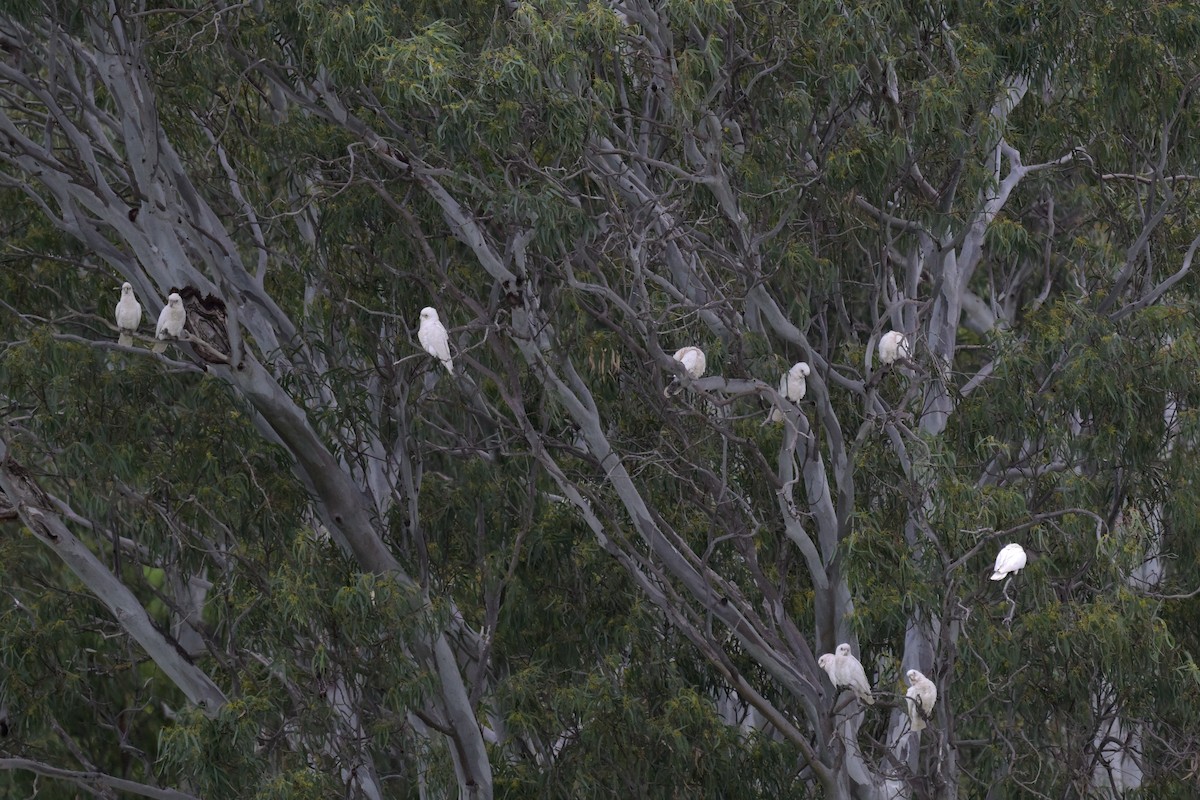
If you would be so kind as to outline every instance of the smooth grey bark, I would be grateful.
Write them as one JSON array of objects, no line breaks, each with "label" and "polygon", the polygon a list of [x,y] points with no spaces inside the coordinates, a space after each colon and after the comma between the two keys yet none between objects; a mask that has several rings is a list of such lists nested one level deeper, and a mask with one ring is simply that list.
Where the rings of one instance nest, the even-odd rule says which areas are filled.
[{"label": "smooth grey bark", "polygon": [[383,800],[384,795],[378,774],[368,755],[368,739],[359,715],[360,693],[359,687],[351,685],[343,674],[339,673],[330,680],[324,692],[326,701],[336,714],[343,729],[337,736],[330,737],[330,749],[336,753],[339,741],[349,745],[349,752],[340,759],[340,772],[343,783],[353,796],[360,796],[368,800]]},{"label": "smooth grey bark", "polygon": [[[324,72],[308,83],[266,61],[245,64],[267,78],[278,104],[293,103],[360,138],[371,158],[406,175],[440,210],[448,231],[470,250],[482,270],[517,304],[507,336],[542,385],[565,405],[601,481],[619,500],[624,519],[599,514],[585,492],[565,477],[532,425],[524,429],[531,447],[602,545],[743,698],[799,746],[830,796],[906,797],[912,792],[887,764],[871,764],[855,740],[858,727],[837,721],[814,655],[850,637],[851,592],[836,557],[857,506],[854,455],[867,437],[882,433],[911,484],[928,486],[932,473],[907,451],[919,436],[940,437],[953,417],[955,392],[967,393],[990,375],[990,364],[958,388],[952,376],[961,324],[980,334],[1015,314],[1015,308],[976,294],[969,287],[982,262],[986,232],[1027,176],[1074,160],[1074,150],[1044,164],[1028,165],[1004,137],[1008,118],[1029,90],[1025,79],[1016,76],[1001,88],[991,107],[994,140],[986,149],[992,182],[966,205],[972,209],[955,228],[931,231],[860,196],[852,200],[863,215],[905,242],[888,250],[899,274],[879,274],[880,310],[867,341],[863,377],[823,356],[786,312],[787,303],[763,282],[762,243],[779,230],[756,227],[742,211],[726,145],[736,154],[739,134],[712,108],[682,131],[685,165],[663,162],[664,129],[680,123],[672,114],[676,32],[652,2],[622,3],[621,14],[641,26],[636,43],[648,50],[658,98],[589,141],[588,178],[612,191],[604,217],[609,224],[626,214],[646,222],[640,231],[630,224],[624,253],[634,284],[628,293],[571,274],[570,288],[603,298],[631,320],[631,340],[665,371],[674,369],[647,319],[646,296],[660,290],[726,342],[749,330],[786,344],[814,365],[808,405],[788,409],[784,441],[774,466],[778,516],[816,586],[816,628],[801,634],[767,583],[756,587],[767,598],[761,610],[747,600],[748,592],[712,569],[660,519],[616,445],[589,387],[557,344],[544,297],[524,280],[528,235],[489,228],[444,175],[398,145],[404,131],[375,131]],[[390,572],[407,588],[422,584],[400,571],[374,531],[386,505],[378,492],[393,476],[377,471],[363,481],[331,454],[299,403],[279,387],[279,373],[319,366],[321,358],[300,348],[292,363],[247,357],[216,371],[252,401],[273,432],[297,457],[297,470],[319,498],[329,527],[364,568]],[[258,342],[287,340],[296,333],[261,294],[262,256],[255,283],[230,250],[211,249],[224,230],[176,168],[166,183],[158,173],[138,174],[160,190],[154,201],[168,203],[177,191],[205,235],[174,240],[167,215],[146,206],[149,232],[111,220],[136,254],[168,252],[173,276],[192,277],[187,261],[206,265],[243,313],[244,324]],[[698,614],[710,613],[765,670],[797,699],[809,729],[805,731],[731,668],[723,644],[696,623]],[[958,632],[938,616],[913,615],[900,649],[902,666],[949,676],[953,664],[934,661]],[[128,260],[74,212],[78,207],[99,214],[102,208],[55,171],[42,178],[57,203],[46,211],[117,265]],[[1199,238],[1190,248],[1180,270],[1118,309],[1119,290],[1130,283],[1149,235],[1166,215],[1154,213],[1130,251],[1110,303],[1113,320],[1156,302],[1188,273]],[[728,243],[713,241],[669,201],[662,176],[708,190],[728,234]],[[440,671],[448,715],[463,732],[478,726],[448,640],[442,636],[427,655]],[[888,326],[904,331],[915,343],[912,363],[888,370],[873,369],[873,345]],[[939,499],[926,493],[913,500],[904,533],[914,555],[935,541],[927,523]],[[778,404],[773,387],[706,377],[693,385],[704,398],[761,397]],[[887,740],[895,763],[915,766],[923,741],[907,732],[903,713],[895,713]],[[705,261],[712,256],[754,278],[744,300],[731,298]],[[850,393],[866,421],[856,430],[845,430],[830,395],[834,389]],[[472,770],[487,770],[486,753],[454,750],[460,786],[472,787]],[[949,736],[937,741],[948,794],[954,794],[957,778]],[[908,383],[900,401],[889,405],[877,388],[882,379]],[[934,729],[945,729],[954,700],[951,691],[941,697]],[[893,98],[900,88],[890,61],[876,70]],[[633,530],[650,555],[618,541],[615,528]],[[910,176],[929,200],[937,197],[914,162]],[[21,170],[41,170],[52,152],[17,162]],[[828,741],[836,732],[847,769],[839,772]],[[915,432],[900,415],[914,405],[922,410]],[[946,211],[960,201],[953,186],[938,200]],[[646,239],[660,239],[662,265],[655,264]],[[105,64],[111,85],[121,82],[120,64]],[[153,139],[158,157],[171,161],[170,144]],[[801,159],[817,175],[817,159],[805,152]],[[130,105],[129,118],[138,120],[148,109]],[[523,415],[520,398],[511,398],[510,411]],[[375,454],[397,452],[373,441]],[[132,96],[148,96],[139,82]],[[811,731],[820,744],[807,747]]]},{"label": "smooth grey bark", "polygon": [[[517,290],[517,279],[471,212],[449,193],[428,167],[394,147],[378,147],[383,137],[347,109],[326,81],[308,91],[289,85],[282,86],[302,106],[322,115],[360,136],[373,152],[383,151],[385,160],[403,167],[439,206],[452,233],[474,253],[480,265],[507,292],[514,294],[521,306],[513,312],[511,340],[543,382],[567,408],[593,458],[620,499],[633,527],[672,578],[681,581],[688,593],[704,609],[722,621],[751,655],[807,708],[810,719],[820,722],[821,692],[814,654],[801,637],[780,638],[743,597],[740,589],[712,570],[699,566],[700,559],[677,538],[663,528],[603,431],[603,423],[588,388],[562,353],[552,351],[554,327],[541,310],[541,299],[527,287]],[[809,764],[832,796],[848,796],[844,780],[826,766],[828,755],[811,751],[804,735],[791,737],[809,756]],[[664,584],[632,570],[635,578],[652,599],[687,632],[694,629],[679,615],[678,602],[663,592]],[[813,507],[826,509],[828,552],[834,550],[839,527],[824,483],[808,487]],[[761,711],[779,716],[771,704],[738,676],[725,671],[734,688]],[[773,387],[734,385],[718,379],[700,379],[695,386],[705,390],[712,384],[738,391],[774,394]],[[728,670],[721,650],[699,637],[693,640],[717,667]],[[584,516],[593,519],[589,503],[568,484],[559,484]],[[612,552],[611,542],[598,519],[592,528]],[[622,558],[628,569],[636,562]],[[519,411],[518,403],[510,403],[510,410]],[[536,437],[529,438],[532,445],[540,447]],[[819,470],[810,468],[813,481]],[[665,353],[658,354],[667,365]]]},{"label": "smooth grey bark", "polygon": [[193,795],[178,790],[155,787],[95,771],[79,771],[63,769],[52,765],[26,758],[0,758],[0,770],[25,770],[41,776],[72,782],[89,793],[98,790],[113,790],[126,794],[149,798],[153,800],[200,800]]},{"label": "smooth grey bark", "polygon": [[228,701],[221,689],[201,670],[194,665],[177,643],[159,630],[135,596],[68,528],[41,488],[28,475],[15,473],[7,442],[0,437],[0,488],[20,515],[22,521],[38,540],[54,552],[99,601],[107,607],[124,630],[137,642],[190,701],[210,717],[215,717]]},{"label": "smooth grey bark", "polygon": [[[144,302],[165,296],[168,286],[191,286],[224,299],[231,323],[229,365],[210,368],[253,406],[262,427],[294,457],[298,476],[313,493],[328,528],[364,571],[390,575],[424,607],[429,601],[425,590],[404,571],[381,539],[380,518],[392,500],[367,495],[368,476],[357,482],[349,465],[335,457],[302,408],[281,386],[283,374],[303,381],[326,372],[324,357],[305,344],[296,326],[264,289],[261,259],[256,273],[244,265],[240,250],[221,219],[194,184],[156,117],[154,94],[136,37],[127,31],[114,5],[103,21],[91,20],[88,30],[92,43],[76,39],[47,21],[30,30],[12,17],[0,17],[0,38],[23,51],[22,68],[0,59],[0,80],[10,88],[0,91],[0,131],[11,144],[0,152],[0,179],[24,192],[58,228],[82,241],[131,284]],[[461,672],[445,634],[436,632],[428,642],[410,642],[413,652],[438,678],[440,689],[430,711],[452,742],[449,749],[460,783],[462,798],[491,798],[491,770],[480,727]],[[24,115],[33,112],[52,117],[66,147],[26,135]],[[117,186],[139,186],[144,197],[134,214]],[[97,83],[106,89],[115,106],[107,111],[96,100]],[[477,643],[477,636],[465,628],[456,639],[469,647]],[[118,583],[101,587],[112,592],[129,591]],[[257,344],[257,354],[241,344],[250,338]],[[315,392],[331,404],[337,400],[319,389]],[[392,449],[384,443],[375,442],[377,452]],[[234,196],[244,201],[234,179]],[[258,354],[271,354],[265,365]],[[282,344],[292,345],[285,358]]]},{"label": "smooth grey bark", "polygon": [[194,658],[203,653],[205,648],[203,638],[196,628],[195,623],[202,620],[203,609],[211,584],[202,573],[186,577],[173,570],[167,576],[167,582],[175,607],[172,612],[172,634],[183,650]]},{"label": "smooth grey bark", "polygon": [[[516,293],[517,279],[473,213],[457,200],[419,159],[392,146],[380,147],[383,137],[349,109],[326,79],[311,87],[281,86],[301,105],[358,135],[372,152],[406,171],[441,209],[450,231],[473,252],[479,264],[508,294],[515,294],[520,307],[513,312],[511,340],[532,370],[566,407],[589,452],[622,504],[631,525],[671,578],[680,581],[692,601],[725,624],[744,649],[800,702],[815,730],[833,732],[813,649],[787,619],[780,622],[792,635],[782,637],[746,602],[740,589],[713,571],[699,567],[699,558],[663,527],[604,433],[605,426],[588,388],[564,354],[553,351],[554,327],[542,310],[542,300],[527,286]],[[835,504],[820,450],[803,422],[807,444],[802,461],[802,483],[806,510],[818,521],[818,556],[813,580],[831,580],[819,599],[818,639],[832,647],[845,633],[844,620],[850,610],[850,592],[835,563],[838,544],[847,531],[853,504],[853,476],[836,415],[826,399],[821,405],[827,441],[832,441],[839,485]],[[597,181],[612,180],[617,193],[642,208],[650,208],[659,232],[678,234],[678,224],[654,194],[653,183],[635,156],[611,141],[600,139],[594,145]],[[861,763],[852,772],[869,783],[852,786],[847,773],[831,769],[834,756],[825,750],[829,735],[822,734],[818,751],[808,750],[809,764],[831,797],[880,796],[884,784]],[[711,298],[701,262],[671,241],[666,250],[677,298],[697,306]],[[634,558],[620,558],[646,592],[686,632],[676,600],[663,590],[663,582],[643,575]],[[757,311],[778,321],[791,339],[809,349],[798,329],[791,325],[769,294],[759,287],[753,295]],[[741,230],[747,223],[719,171],[709,170],[708,182],[722,198],[721,207]],[[702,378],[694,383],[699,391],[727,390],[775,395],[770,386],[736,386],[724,380]],[[599,293],[637,319],[636,299],[622,297],[602,285],[575,283],[576,288]],[[584,517],[592,517],[588,502],[568,485],[559,484]],[[725,659],[720,649],[702,640],[693,640],[718,668]],[[721,316],[701,311],[701,316],[722,336],[730,332]],[[762,697],[742,681],[730,681],[742,697]],[[615,551],[599,520],[592,528],[610,553]],[[788,528],[798,545],[808,539],[793,519]],[[790,474],[789,452],[780,468],[781,476]],[[819,376],[811,382],[816,395],[825,389]],[[766,714],[774,710],[765,700],[754,706]],[[814,353],[818,373],[830,367]],[[748,247],[755,239],[747,232],[738,239]],[[671,363],[661,350],[655,354],[665,367]],[[784,505],[797,503],[787,492],[781,499]],[[792,740],[808,749],[802,736]],[[645,274],[645,265],[637,265],[635,272]]]}]

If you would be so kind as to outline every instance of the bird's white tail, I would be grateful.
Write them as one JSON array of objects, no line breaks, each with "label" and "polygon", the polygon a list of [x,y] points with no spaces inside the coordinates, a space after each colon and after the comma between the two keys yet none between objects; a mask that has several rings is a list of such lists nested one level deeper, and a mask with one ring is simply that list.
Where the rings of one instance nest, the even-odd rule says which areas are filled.
[{"label": "bird's white tail", "polygon": [[923,730],[926,726],[920,710],[915,700],[908,698],[909,710],[909,714],[911,722],[911,730],[917,732]]}]

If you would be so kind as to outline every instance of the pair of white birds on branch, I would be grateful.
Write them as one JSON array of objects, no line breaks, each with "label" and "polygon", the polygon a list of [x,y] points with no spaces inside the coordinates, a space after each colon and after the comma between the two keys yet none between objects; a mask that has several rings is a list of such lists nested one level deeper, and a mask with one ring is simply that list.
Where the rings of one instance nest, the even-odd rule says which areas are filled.
[{"label": "pair of white birds on branch", "polygon": [[[824,670],[835,687],[845,687],[851,689],[863,705],[873,705],[875,701],[863,666],[852,653],[848,642],[837,645],[835,654],[822,654],[818,660],[818,666]],[[906,674],[909,683],[906,698],[912,731],[920,731],[926,727],[926,720],[932,713],[937,697],[937,687],[917,669],[909,669]]]},{"label": "pair of white birds on branch", "polygon": [[834,654],[827,653],[820,656],[817,663],[820,668],[824,670],[835,687],[846,687],[851,689],[864,705],[873,705],[875,701],[871,693],[871,688],[862,664],[852,653],[849,643],[842,643],[837,646]]},{"label": "pair of white birds on branch", "polygon": [[[181,296],[177,293],[171,293],[159,316],[155,334],[157,340],[153,348],[153,352],[160,353],[166,350],[166,338],[177,339],[181,336],[186,319],[186,313]],[[125,346],[133,346],[133,335],[141,324],[142,308],[134,294],[132,285],[126,281],[122,287],[120,299],[116,306],[115,317],[119,333],[118,344]]]},{"label": "pair of white birds on branch", "polygon": [[[797,403],[805,397],[807,389],[806,379],[812,372],[807,362],[798,362],[780,376],[779,394],[792,402]],[[681,364],[689,376],[694,380],[703,376],[707,366],[705,354],[699,347],[686,346],[676,351],[672,358]],[[772,408],[768,420],[772,422],[782,421],[784,414],[777,408]],[[677,392],[678,381],[673,381],[664,392],[668,397]]]},{"label": "pair of white birds on branch", "polygon": [[[811,367],[805,362],[797,362],[787,371],[781,375],[779,386],[779,395],[794,403],[798,403],[805,397],[807,389],[806,379],[811,373]],[[880,360],[884,365],[890,365],[901,359],[907,359],[912,355],[907,338],[901,332],[892,330],[883,335],[878,344],[878,352]],[[685,370],[693,380],[702,377],[706,368],[706,359],[702,350],[694,346],[685,346],[676,352],[673,358],[684,366]],[[768,422],[782,422],[784,413],[777,407],[769,411]],[[668,396],[678,393],[678,381],[673,381],[663,393]]]}]

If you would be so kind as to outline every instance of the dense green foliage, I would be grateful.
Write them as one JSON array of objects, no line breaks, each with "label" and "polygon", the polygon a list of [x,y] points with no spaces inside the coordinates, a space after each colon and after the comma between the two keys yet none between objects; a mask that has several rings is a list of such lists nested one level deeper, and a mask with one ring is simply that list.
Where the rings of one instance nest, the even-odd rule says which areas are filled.
[{"label": "dense green foliage", "polygon": [[[1174,3],[645,2],[306,2],[140,4],[136,10],[35,2],[0,13],[0,453],[0,701],[10,732],[0,739],[0,794],[76,797],[81,788],[179,798],[464,797],[1084,797],[1140,789],[1145,796],[1191,798],[1200,770],[1200,497],[1197,294],[1191,268],[1198,238],[1200,10]],[[232,335],[217,363],[186,341],[153,356],[150,326],[169,291],[187,285],[222,299]],[[44,521],[59,517],[150,615],[162,649],[145,644]],[[878,701],[865,710],[832,688],[815,659],[845,640],[863,661]],[[418,312],[432,304],[450,331],[458,375],[446,375],[416,342]],[[910,732],[903,696],[910,667],[935,680],[940,702],[925,733]],[[145,307],[136,347],[117,347],[111,309],[128,279]],[[1006,583],[987,581],[997,549],[1009,540],[1026,546],[1030,564]],[[803,402],[780,401],[779,374],[801,359],[813,365]],[[224,700],[206,705],[170,671],[174,651]],[[907,334],[913,357],[884,368],[874,347],[890,328]],[[706,377],[684,380],[669,355],[685,344],[705,349]],[[786,408],[784,424],[763,423],[773,404]]]}]

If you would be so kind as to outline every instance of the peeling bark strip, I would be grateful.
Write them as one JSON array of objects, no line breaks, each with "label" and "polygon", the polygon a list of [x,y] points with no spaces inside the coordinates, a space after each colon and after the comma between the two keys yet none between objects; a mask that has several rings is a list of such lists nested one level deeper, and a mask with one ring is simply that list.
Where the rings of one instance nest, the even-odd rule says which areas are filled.
[{"label": "peeling bark strip", "polygon": [[215,717],[228,701],[221,689],[201,670],[191,663],[177,643],[158,629],[133,593],[81,542],[71,533],[40,488],[10,457],[6,440],[0,439],[0,489],[19,512],[22,521],[37,538],[55,552],[96,598],[106,606],[123,629],[137,642],[180,690],[210,718]]}]

